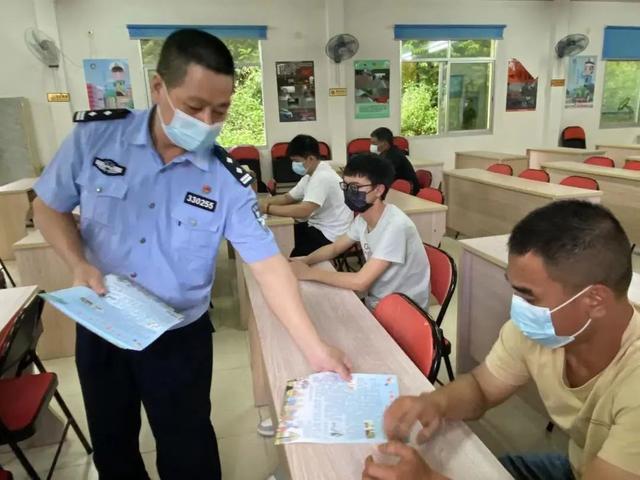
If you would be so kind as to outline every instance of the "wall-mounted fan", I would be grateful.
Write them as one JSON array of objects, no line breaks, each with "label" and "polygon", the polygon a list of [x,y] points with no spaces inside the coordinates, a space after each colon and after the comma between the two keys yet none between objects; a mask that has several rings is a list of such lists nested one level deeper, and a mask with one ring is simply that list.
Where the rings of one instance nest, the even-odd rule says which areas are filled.
[{"label": "wall-mounted fan", "polygon": [[34,28],[28,28],[25,32],[25,43],[35,57],[44,64],[51,68],[59,68],[60,51],[53,39],[43,32]]},{"label": "wall-mounted fan", "polygon": [[340,34],[332,37],[328,42],[325,48],[325,51],[328,57],[332,59],[335,63],[339,63],[352,57],[357,53],[359,46],[359,42],[353,35],[347,34]]},{"label": "wall-mounted fan", "polygon": [[562,58],[566,56],[574,56],[585,50],[589,43],[589,38],[583,34],[572,34],[565,37],[558,42],[555,47],[555,51],[558,57]]}]

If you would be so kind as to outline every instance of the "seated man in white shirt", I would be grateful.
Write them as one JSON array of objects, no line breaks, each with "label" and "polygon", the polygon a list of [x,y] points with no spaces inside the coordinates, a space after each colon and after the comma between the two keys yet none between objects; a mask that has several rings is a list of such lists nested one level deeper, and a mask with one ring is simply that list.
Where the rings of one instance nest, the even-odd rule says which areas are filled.
[{"label": "seated man in white shirt", "polygon": [[[394,171],[391,163],[374,154],[362,154],[351,158],[344,169],[342,186],[346,205],[353,211],[358,214],[345,234],[337,238],[334,242],[319,249],[307,256],[293,259],[292,269],[300,280],[310,280],[365,293],[365,303],[372,311],[381,299],[394,292],[403,293],[421,307],[426,310],[429,297],[430,267],[422,241],[414,224],[404,212],[395,206],[384,202],[384,198],[394,178]],[[324,270],[310,265],[332,259],[349,250],[356,242],[360,243],[367,263],[357,272],[340,272]]]},{"label": "seated man in white shirt", "polygon": [[290,256],[304,256],[325,245],[329,244],[345,232],[353,219],[353,215],[345,205],[340,185],[341,177],[326,163],[321,161],[318,141],[309,135],[298,135],[289,143],[287,154],[292,159],[292,168],[295,173],[303,176],[296,186],[285,194],[264,199],[260,206],[263,213],[276,216],[291,217],[299,221],[294,227],[294,249]]}]

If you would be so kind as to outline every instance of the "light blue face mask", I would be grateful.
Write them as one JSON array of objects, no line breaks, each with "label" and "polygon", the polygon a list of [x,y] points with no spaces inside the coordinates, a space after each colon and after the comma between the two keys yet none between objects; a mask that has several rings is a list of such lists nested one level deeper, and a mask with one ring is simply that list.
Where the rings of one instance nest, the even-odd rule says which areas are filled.
[{"label": "light blue face mask", "polygon": [[589,289],[592,286],[588,286],[567,301],[552,310],[546,307],[541,307],[530,304],[520,296],[514,294],[512,298],[511,309],[511,318],[525,336],[534,341],[544,346],[552,349],[561,347],[570,343],[590,325],[591,319],[575,334],[568,336],[557,336],[553,324],[551,314],[557,311],[573,301]]},{"label": "light blue face mask", "polygon": [[293,172],[301,176],[305,176],[307,174],[307,170],[304,166],[303,162],[292,162],[292,168]]},{"label": "light blue face mask", "polygon": [[165,133],[172,143],[185,150],[191,152],[200,152],[209,150],[213,147],[223,125],[222,121],[210,125],[195,118],[174,107],[165,85],[163,87],[164,91],[170,105],[174,111],[173,118],[169,124],[165,124],[158,108],[158,117]]}]

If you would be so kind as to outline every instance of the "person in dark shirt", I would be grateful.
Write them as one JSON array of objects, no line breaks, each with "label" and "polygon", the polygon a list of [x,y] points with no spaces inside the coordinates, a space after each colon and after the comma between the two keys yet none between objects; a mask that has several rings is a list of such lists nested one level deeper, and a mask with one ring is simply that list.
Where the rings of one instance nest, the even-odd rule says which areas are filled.
[{"label": "person in dark shirt", "polygon": [[371,134],[371,152],[378,154],[392,163],[395,170],[395,176],[394,180],[401,179],[408,181],[412,186],[412,194],[416,195],[420,188],[420,186],[414,168],[403,152],[393,144],[393,134],[389,128],[381,127],[374,130]]}]

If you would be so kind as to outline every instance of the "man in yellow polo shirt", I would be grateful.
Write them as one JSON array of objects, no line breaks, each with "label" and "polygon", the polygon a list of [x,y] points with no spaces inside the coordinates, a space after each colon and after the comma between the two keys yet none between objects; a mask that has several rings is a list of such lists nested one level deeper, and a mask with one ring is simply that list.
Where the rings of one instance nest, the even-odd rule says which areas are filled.
[{"label": "man in yellow polo shirt", "polygon": [[[570,436],[568,456],[556,454],[510,455],[500,460],[516,479],[570,480],[613,480],[640,479],[640,314],[634,310],[626,295],[632,276],[631,245],[619,222],[609,211],[599,205],[578,201],[554,202],[529,214],[514,229],[509,240],[509,260],[507,278],[514,290],[510,320],[503,326],[499,337],[485,361],[471,372],[432,393],[398,399],[385,414],[385,428],[390,438],[405,439],[417,420],[423,425],[418,441],[432,435],[444,419],[457,420],[476,419],[514,394],[520,386],[533,379],[552,421]],[[416,480],[445,478],[430,469],[413,448],[393,440],[380,449],[401,458],[397,465],[384,465],[367,458],[362,479],[371,480],[410,478]]]}]

